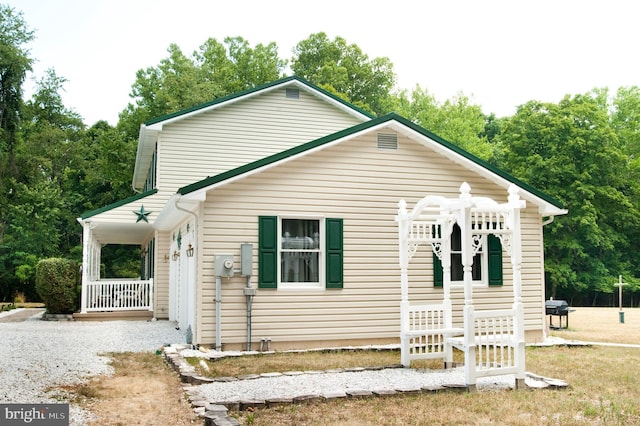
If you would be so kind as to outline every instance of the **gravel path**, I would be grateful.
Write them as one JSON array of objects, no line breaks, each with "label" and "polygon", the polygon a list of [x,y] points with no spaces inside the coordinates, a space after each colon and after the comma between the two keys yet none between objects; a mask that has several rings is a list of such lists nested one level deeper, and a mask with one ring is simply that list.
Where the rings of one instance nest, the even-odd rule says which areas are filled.
[{"label": "gravel path", "polygon": [[[442,371],[396,368],[390,368],[381,370],[352,372],[322,373],[284,375],[229,382],[219,382],[202,385],[193,388],[190,393],[210,402],[237,402],[249,400],[263,400],[288,399],[308,395],[318,395],[327,397],[361,391],[379,392],[386,391],[406,392],[423,388],[435,388],[447,385],[464,385],[464,370],[459,368]],[[513,375],[477,379],[477,389],[481,391],[507,389],[514,387],[515,379]]]},{"label": "gravel path", "polygon": [[[67,321],[40,321],[40,314],[21,322],[7,322],[9,316],[3,316],[0,325],[0,335],[2,339],[0,346],[0,403],[37,403],[60,402],[56,391],[47,390],[49,386],[77,383],[99,374],[111,374],[113,370],[108,364],[110,358],[99,355],[111,352],[128,352],[155,351],[165,344],[185,342],[184,332],[175,330],[175,323],[166,321],[119,321],[97,322]],[[82,414],[72,407],[72,424],[82,424]],[[74,410],[79,418],[74,419]]]}]

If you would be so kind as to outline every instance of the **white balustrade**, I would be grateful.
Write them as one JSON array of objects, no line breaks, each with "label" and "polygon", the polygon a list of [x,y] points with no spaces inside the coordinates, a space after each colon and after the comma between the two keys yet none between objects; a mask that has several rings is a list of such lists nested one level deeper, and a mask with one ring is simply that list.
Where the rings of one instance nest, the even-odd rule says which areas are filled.
[{"label": "white balustrade", "polygon": [[85,295],[86,299],[86,312],[92,312],[121,311],[134,310],[153,310],[153,280],[104,279],[106,280],[93,281],[87,282]]}]

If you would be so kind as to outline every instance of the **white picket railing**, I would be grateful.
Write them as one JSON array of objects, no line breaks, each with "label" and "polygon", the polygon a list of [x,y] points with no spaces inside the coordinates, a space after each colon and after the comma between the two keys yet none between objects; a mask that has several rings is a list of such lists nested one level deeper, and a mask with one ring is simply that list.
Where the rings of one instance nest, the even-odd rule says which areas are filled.
[{"label": "white picket railing", "polygon": [[402,305],[401,354],[401,361],[404,366],[409,367],[412,360],[425,359],[444,359],[447,363],[452,363],[452,356],[451,347],[446,344],[448,338],[463,334],[463,328],[456,328],[446,325],[451,323],[451,319],[446,317],[448,304],[410,305],[406,302]]},{"label": "white picket railing", "polygon": [[476,377],[484,376],[516,373],[516,352],[518,348],[515,327],[516,312],[509,308],[508,310],[481,311],[474,311],[476,358]]},{"label": "white picket railing", "polygon": [[125,311],[130,310],[153,310],[153,280],[103,279],[105,280],[93,281],[88,282],[85,289],[86,307],[87,312]]}]

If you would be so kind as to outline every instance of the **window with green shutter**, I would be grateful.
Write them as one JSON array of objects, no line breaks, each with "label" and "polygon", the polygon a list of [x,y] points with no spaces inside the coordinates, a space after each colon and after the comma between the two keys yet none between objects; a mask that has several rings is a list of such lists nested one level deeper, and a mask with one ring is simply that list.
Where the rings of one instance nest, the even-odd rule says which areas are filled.
[{"label": "window with green shutter", "polygon": [[326,288],[343,288],[343,219],[327,218],[325,222],[326,234]]},{"label": "window with green shutter", "polygon": [[[501,286],[503,284],[502,269],[502,247],[499,238],[491,234],[484,237],[482,245],[474,257],[472,268],[472,280],[475,285]],[[453,285],[458,285],[462,283],[463,279],[462,254],[461,234],[458,224],[454,225],[451,237],[451,273],[450,280]],[[435,254],[433,255],[434,275],[434,287],[443,287],[443,277],[442,264]]]},{"label": "window with green shutter", "polygon": [[258,288],[277,288],[277,228],[278,218],[275,216],[260,216],[259,221],[258,266]]},{"label": "window with green shutter", "polygon": [[489,270],[488,283],[489,286],[499,286],[503,285],[503,273],[502,264],[503,260],[502,255],[502,248],[500,239],[494,235],[490,234],[487,236],[488,256],[488,272]]},{"label": "window with green shutter", "polygon": [[259,240],[258,244],[259,266],[259,288],[343,288],[343,219],[326,218],[323,225],[320,219],[279,217],[275,216],[260,216],[259,221]]}]

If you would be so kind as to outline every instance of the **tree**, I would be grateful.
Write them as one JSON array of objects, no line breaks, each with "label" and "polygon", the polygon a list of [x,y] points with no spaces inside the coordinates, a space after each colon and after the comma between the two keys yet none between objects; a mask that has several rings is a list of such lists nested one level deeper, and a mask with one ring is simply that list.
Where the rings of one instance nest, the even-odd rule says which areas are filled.
[{"label": "tree", "polygon": [[343,98],[357,106],[375,114],[380,115],[390,112],[391,92],[395,85],[396,79],[392,64],[387,57],[370,59],[356,44],[348,44],[344,38],[336,37],[332,42],[324,32],[313,34],[295,46],[291,63],[291,69],[297,75],[308,80],[322,88]]},{"label": "tree", "polygon": [[472,104],[467,96],[461,94],[442,103],[438,102],[435,97],[426,90],[418,86],[412,91],[410,99],[396,104],[403,109],[399,110],[401,114],[435,134],[459,146],[469,152],[485,160],[489,160],[492,156],[493,148],[484,135],[487,128],[487,118],[483,113],[480,106]]},{"label": "tree", "polygon": [[281,77],[286,62],[277,57],[277,47],[275,43],[259,44],[252,48],[247,41],[240,37],[226,37],[223,44],[212,38],[208,39],[201,47],[188,58],[177,45],[171,44],[168,49],[169,56],[161,61],[157,67],[148,67],[137,72],[131,95],[134,101],[121,113],[118,127],[131,138],[137,138],[140,123],[147,120],[205,103],[238,91],[245,90]]},{"label": "tree", "polygon": [[16,13],[12,8],[0,4],[0,157],[2,161],[0,169],[0,179],[6,176],[7,171],[11,174],[15,169],[13,159],[16,142],[16,135],[20,118],[20,111],[22,103],[22,87],[27,71],[31,70],[32,60],[29,56],[28,51],[24,46],[33,39],[33,32],[29,29],[24,21],[21,13]]},{"label": "tree", "polygon": [[8,226],[12,224],[11,219],[12,215],[11,208],[14,204],[16,195],[16,179],[19,169],[16,163],[16,153],[19,140],[19,127],[21,119],[22,97],[22,86],[27,72],[31,70],[32,60],[25,45],[33,39],[33,33],[27,26],[21,13],[16,13],[12,8],[0,4],[0,299],[5,300],[10,297],[15,282],[14,263],[6,257],[10,254],[7,250],[7,239],[11,240],[12,236],[7,236]]},{"label": "tree", "polygon": [[503,130],[498,139],[501,150],[500,165],[533,186],[554,196],[569,208],[569,215],[556,218],[554,223],[546,227],[545,247],[546,273],[550,296],[572,297],[577,294],[588,292],[594,296],[600,293],[612,292],[610,284],[617,274],[632,270],[628,258],[629,252],[636,244],[632,241],[640,228],[640,214],[633,202],[634,190],[627,183],[627,163],[610,122],[607,110],[597,92],[584,95],[567,96],[558,104],[532,101],[520,107],[514,117],[506,120]]}]

